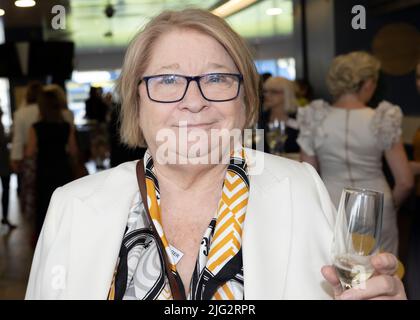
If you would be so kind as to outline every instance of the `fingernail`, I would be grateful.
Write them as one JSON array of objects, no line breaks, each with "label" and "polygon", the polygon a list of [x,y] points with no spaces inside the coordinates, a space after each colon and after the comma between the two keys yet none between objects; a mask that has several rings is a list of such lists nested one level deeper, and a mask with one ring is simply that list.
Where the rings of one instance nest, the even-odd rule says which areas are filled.
[{"label": "fingernail", "polygon": [[378,255],[374,257],[374,259],[373,263],[379,266],[383,266],[387,264],[387,260],[386,257],[379,255]]},{"label": "fingernail", "polygon": [[382,255],[378,257],[380,257],[380,265],[383,266],[387,266],[389,264],[389,260],[386,256]]}]

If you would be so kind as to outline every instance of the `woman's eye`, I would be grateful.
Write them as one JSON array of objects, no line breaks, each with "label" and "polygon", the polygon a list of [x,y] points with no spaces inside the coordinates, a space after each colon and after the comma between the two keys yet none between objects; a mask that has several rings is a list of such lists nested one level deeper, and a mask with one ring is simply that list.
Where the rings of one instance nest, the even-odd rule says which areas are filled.
[{"label": "woman's eye", "polygon": [[172,76],[168,76],[166,77],[162,77],[160,81],[159,82],[159,83],[164,84],[175,84],[177,81],[176,77]]},{"label": "woman's eye", "polygon": [[207,82],[213,83],[217,83],[226,82],[226,77],[221,75],[212,75],[211,77],[210,75]]}]

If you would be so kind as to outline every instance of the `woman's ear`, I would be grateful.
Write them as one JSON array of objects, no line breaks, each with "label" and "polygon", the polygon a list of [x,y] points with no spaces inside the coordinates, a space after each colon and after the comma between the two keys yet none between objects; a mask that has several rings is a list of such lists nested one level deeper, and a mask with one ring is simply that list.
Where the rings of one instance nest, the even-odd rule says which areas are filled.
[{"label": "woman's ear", "polygon": [[365,80],[362,85],[359,91],[359,97],[362,102],[367,103],[370,101],[376,89],[376,80],[371,78],[370,78],[366,80]]},{"label": "woman's ear", "polygon": [[363,81],[359,91],[362,95],[364,93],[370,88],[371,84],[371,79],[368,79]]},{"label": "woman's ear", "polygon": [[364,83],[363,86],[366,86],[366,89],[369,91],[374,91],[376,88],[377,81],[371,78],[367,79]]}]

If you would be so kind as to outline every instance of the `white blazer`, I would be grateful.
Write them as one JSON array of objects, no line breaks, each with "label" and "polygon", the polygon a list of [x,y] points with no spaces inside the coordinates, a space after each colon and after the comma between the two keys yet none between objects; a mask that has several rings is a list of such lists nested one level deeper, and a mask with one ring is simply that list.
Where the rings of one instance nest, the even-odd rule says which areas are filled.
[{"label": "white blazer", "polygon": [[[331,289],[322,276],[320,267],[331,263],[330,257],[335,211],[327,191],[317,173],[311,165],[249,150],[247,154],[262,156],[264,163],[264,169],[261,174],[250,176],[250,193],[243,233],[244,294],[246,299],[328,299],[332,297]],[[35,252],[25,299],[106,299],[112,279],[132,200],[138,188],[135,171],[136,161],[125,163],[115,168],[77,180],[58,189],[54,192]]]}]

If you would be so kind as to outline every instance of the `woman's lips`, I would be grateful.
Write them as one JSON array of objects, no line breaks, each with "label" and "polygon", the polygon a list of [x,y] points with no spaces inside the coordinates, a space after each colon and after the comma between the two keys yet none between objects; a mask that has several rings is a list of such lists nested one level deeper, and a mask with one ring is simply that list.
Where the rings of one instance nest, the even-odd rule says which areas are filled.
[{"label": "woman's lips", "polygon": [[174,125],[174,127],[178,128],[195,129],[208,129],[213,127],[215,123],[216,122],[211,122],[213,123],[203,123],[189,124],[191,123],[179,125]]}]

